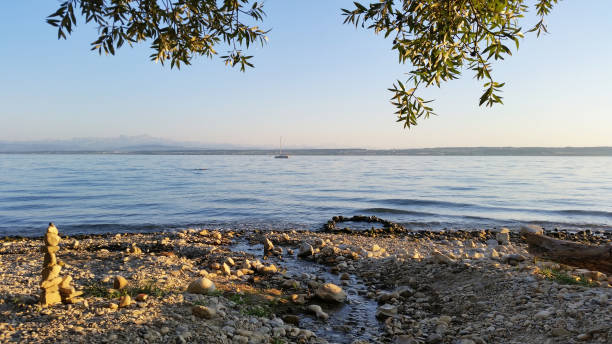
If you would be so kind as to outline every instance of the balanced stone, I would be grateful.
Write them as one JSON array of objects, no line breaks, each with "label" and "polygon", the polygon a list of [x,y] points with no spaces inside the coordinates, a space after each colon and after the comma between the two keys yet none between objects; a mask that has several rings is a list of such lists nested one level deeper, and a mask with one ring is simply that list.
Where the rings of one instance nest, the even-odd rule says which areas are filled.
[{"label": "balanced stone", "polygon": [[45,246],[40,250],[45,254],[44,256],[42,276],[40,286],[42,290],[40,298],[40,303],[44,306],[50,306],[62,302],[62,298],[60,294],[60,285],[62,282],[63,278],[59,276],[61,270],[61,266],[57,264],[57,260],[55,254],[59,249],[58,245],[61,240],[58,234],[58,230],[53,223],[50,223],[44,237]]},{"label": "balanced stone", "polygon": [[83,294],[83,291],[78,291],[71,285],[72,277],[68,275],[64,277],[59,285],[59,291],[62,298],[62,302],[66,304],[72,304],[77,302],[81,299],[77,298]]},{"label": "balanced stone", "polygon": [[61,240],[58,234],[51,232],[47,232],[45,235],[45,244],[48,246],[58,246],[58,245]]},{"label": "balanced stone", "polygon": [[56,304],[61,303],[61,297],[59,293],[57,285],[43,290],[41,294],[41,296],[40,301],[43,306],[48,306]]},{"label": "balanced stone", "polygon": [[53,265],[49,267],[45,267],[42,272],[42,279],[43,281],[47,281],[52,280],[58,277],[61,270],[61,266],[59,265]]}]

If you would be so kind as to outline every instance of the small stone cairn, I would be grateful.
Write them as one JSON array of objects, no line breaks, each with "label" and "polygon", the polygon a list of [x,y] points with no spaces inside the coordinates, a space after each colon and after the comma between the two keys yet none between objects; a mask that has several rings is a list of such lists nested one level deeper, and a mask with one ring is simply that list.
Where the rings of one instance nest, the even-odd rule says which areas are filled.
[{"label": "small stone cairn", "polygon": [[77,297],[82,295],[83,291],[78,291],[71,285],[72,277],[70,276],[61,277],[60,273],[62,266],[57,262],[56,254],[59,249],[59,243],[61,239],[58,234],[58,230],[53,223],[50,223],[44,238],[44,245],[41,249],[44,254],[43,268],[42,273],[42,280],[40,286],[42,290],[40,299],[40,303],[44,306],[50,306],[61,302],[66,303],[74,303],[78,301]]}]

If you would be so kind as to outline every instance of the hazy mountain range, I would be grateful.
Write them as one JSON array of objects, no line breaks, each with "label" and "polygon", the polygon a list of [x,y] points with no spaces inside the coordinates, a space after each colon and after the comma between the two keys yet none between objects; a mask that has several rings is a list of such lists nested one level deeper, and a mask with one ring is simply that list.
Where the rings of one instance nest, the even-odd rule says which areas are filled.
[{"label": "hazy mountain range", "polygon": [[[266,155],[275,154],[277,150],[258,147],[249,147],[227,144],[208,144],[184,141],[179,141],[157,138],[146,135],[140,136],[121,136],[114,138],[77,138],[65,140],[15,141],[0,141],[0,153],[43,153],[68,154],[72,153],[109,154],[183,154],[206,155],[220,154],[243,155]],[[612,156],[612,147],[442,147],[440,148],[389,149],[384,150],[351,148],[341,149],[318,149],[312,148],[290,149],[283,149],[288,155],[443,155],[480,156],[485,155],[564,156]]]},{"label": "hazy mountain range", "polygon": [[178,141],[154,137],[146,135],[134,136],[123,136],[111,138],[76,138],[64,140],[11,141],[0,141],[0,152],[109,152],[124,152],[148,150],[173,150],[196,149],[233,149],[242,147],[225,144],[204,144],[196,142],[182,141]]}]

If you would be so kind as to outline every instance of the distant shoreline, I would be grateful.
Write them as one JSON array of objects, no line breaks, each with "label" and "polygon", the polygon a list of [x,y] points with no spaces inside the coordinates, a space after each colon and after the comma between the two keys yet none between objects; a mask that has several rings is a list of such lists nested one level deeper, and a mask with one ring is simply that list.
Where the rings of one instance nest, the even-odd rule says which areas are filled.
[{"label": "distant shoreline", "polygon": [[[287,149],[282,152],[291,156],[612,156],[612,147],[562,147],[558,148],[544,147],[451,147],[445,148],[399,149],[378,150],[370,149]],[[158,149],[154,150],[140,149],[116,149],[112,150],[30,150],[0,151],[0,154],[59,154],[66,155],[89,154],[112,155],[275,155],[279,151],[270,149]]]}]

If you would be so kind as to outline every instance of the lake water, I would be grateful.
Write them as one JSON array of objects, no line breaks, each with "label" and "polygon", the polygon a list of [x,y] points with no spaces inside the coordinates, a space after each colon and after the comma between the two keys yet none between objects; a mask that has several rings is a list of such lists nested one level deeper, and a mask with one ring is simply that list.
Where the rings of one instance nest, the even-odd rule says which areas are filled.
[{"label": "lake water", "polygon": [[63,234],[166,230],[189,227],[287,229],[317,229],[334,215],[373,215],[399,222],[412,229],[432,229],[489,228],[500,226],[517,227],[525,223],[534,223],[549,228],[612,230],[612,157],[521,157],[367,156],[293,156],[289,159],[274,159],[268,156],[104,155],[10,155],[0,155],[0,235],[41,235],[49,222],[54,221]]}]

